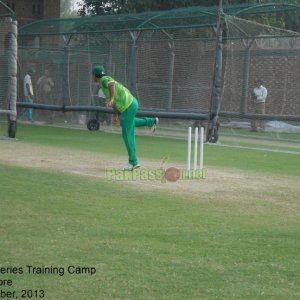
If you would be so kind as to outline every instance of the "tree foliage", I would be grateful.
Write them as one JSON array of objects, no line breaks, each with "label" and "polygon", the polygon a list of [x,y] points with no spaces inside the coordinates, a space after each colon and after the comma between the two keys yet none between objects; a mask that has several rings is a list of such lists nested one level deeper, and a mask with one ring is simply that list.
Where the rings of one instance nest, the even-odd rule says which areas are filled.
[{"label": "tree foliage", "polygon": [[[82,3],[78,3],[79,7],[78,14],[82,16],[89,15],[119,14],[122,13],[137,13],[147,11],[164,10],[194,6],[217,6],[220,0],[82,0]],[[223,0],[223,5],[228,5],[250,3],[260,4],[261,3],[268,3],[272,2],[282,3],[299,4],[299,0],[284,0],[286,1],[278,0]]]},{"label": "tree foliage", "polygon": [[84,0],[79,11],[79,15],[99,15],[108,14],[131,13],[137,13],[147,11],[164,10],[193,6],[207,6],[218,5],[219,0],[113,0],[115,1],[107,0]]},{"label": "tree foliage", "polygon": [[[89,16],[96,15],[117,14],[126,13],[138,13],[148,11],[153,11],[166,10],[194,6],[217,6],[220,0],[112,0],[83,0],[83,2],[78,4],[79,6],[78,15],[82,16],[91,15]],[[274,14],[263,14],[255,16],[254,20],[268,25],[282,27],[291,30],[300,31],[300,22],[299,13],[296,17],[293,12],[281,12]],[[279,0],[223,0],[223,5],[230,5],[248,3],[260,4],[273,2],[271,3],[299,4],[299,0],[284,0],[286,1]]]}]

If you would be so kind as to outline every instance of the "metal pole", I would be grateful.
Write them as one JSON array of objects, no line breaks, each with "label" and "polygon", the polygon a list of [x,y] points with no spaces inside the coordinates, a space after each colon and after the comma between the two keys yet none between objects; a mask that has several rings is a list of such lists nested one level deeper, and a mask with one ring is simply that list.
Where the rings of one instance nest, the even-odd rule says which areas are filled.
[{"label": "metal pole", "polygon": [[8,75],[9,79],[8,86],[8,102],[9,100],[8,107],[9,111],[8,118],[8,136],[11,138],[15,138],[16,134],[16,127],[17,111],[16,107],[17,97],[17,56],[18,44],[17,40],[18,32],[18,25],[17,21],[13,20],[14,19],[9,18],[11,23],[11,31],[9,36],[10,38],[9,42],[8,65]]},{"label": "metal pole", "polygon": [[11,24],[11,31],[9,35],[9,39],[8,68],[8,76],[9,80],[8,89],[9,97],[8,95],[9,103],[9,107],[8,107],[11,112],[10,111],[9,120],[12,121],[16,121],[17,115],[16,107],[17,97],[17,62],[18,52],[17,54],[18,48],[17,38],[18,34],[18,23],[10,18],[9,17]]},{"label": "metal pole", "polygon": [[137,41],[139,34],[139,32],[130,32],[131,38],[132,38],[131,55],[130,60],[129,79],[129,86],[133,94],[137,96],[137,88],[136,84],[137,80]]},{"label": "metal pole", "polygon": [[222,27],[221,20],[223,12],[222,0],[219,1],[218,16],[216,35],[216,45],[215,64],[214,69],[213,84],[211,98],[210,112],[209,115],[207,135],[207,140],[211,142],[217,142],[218,130],[218,126],[217,124],[220,107],[222,88],[222,51],[223,47],[222,42]]},{"label": "metal pole", "polygon": [[242,114],[246,114],[247,112],[247,95],[249,79],[250,58],[250,50],[252,45],[254,41],[254,39],[247,45],[244,44],[245,48],[245,54],[243,68],[243,78],[242,89],[240,107],[240,113]]},{"label": "metal pole", "polygon": [[70,96],[69,77],[69,58],[70,54],[69,47],[69,43],[71,39],[71,36],[68,37],[64,35],[63,37],[64,43],[64,61],[63,80],[63,104],[66,105],[70,100]]},{"label": "metal pole", "polygon": [[169,47],[171,51],[171,58],[169,75],[169,79],[168,90],[169,90],[168,94],[168,98],[167,109],[168,111],[172,109],[173,93],[173,86],[174,68],[175,58],[174,45],[174,41],[170,42],[169,43]]}]

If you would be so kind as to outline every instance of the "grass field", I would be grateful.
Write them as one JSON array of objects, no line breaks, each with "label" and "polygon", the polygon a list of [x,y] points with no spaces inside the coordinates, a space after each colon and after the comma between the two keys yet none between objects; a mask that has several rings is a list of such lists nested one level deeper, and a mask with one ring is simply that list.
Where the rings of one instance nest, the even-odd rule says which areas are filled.
[{"label": "grass field", "polygon": [[[12,287],[0,286],[0,290],[19,292],[23,289],[45,290],[45,299],[300,299],[300,244],[299,155],[284,154],[242,149],[216,147],[205,145],[205,164],[208,171],[208,179],[189,183],[154,183],[150,186],[123,182],[109,182],[103,177],[77,175],[53,168],[40,168],[35,161],[46,161],[52,150],[71,157],[85,154],[98,157],[101,165],[101,157],[111,156],[111,167],[116,161],[126,159],[120,135],[98,132],[23,125],[18,128],[18,141],[0,141],[0,154],[9,147],[25,154],[21,159],[0,160],[1,201],[0,206],[1,232],[0,267],[23,267],[24,274],[0,274],[0,280],[11,279],[13,283]],[[137,139],[142,161],[153,163],[168,155],[172,164],[180,165],[185,163],[186,142],[178,140],[141,136]],[[98,271],[95,275],[81,274],[28,274],[26,265],[62,267],[65,271],[68,266],[93,267]],[[32,148],[32,158],[24,150]],[[228,176],[212,178],[216,174],[227,174]],[[74,170],[81,162],[74,161]],[[64,160],[57,157],[58,162],[63,164]],[[215,184],[215,188],[205,188]]]},{"label": "grass field", "polygon": [[[62,128],[56,128],[48,127],[23,125],[18,127],[18,138],[24,142],[71,149],[78,149],[98,153],[103,153],[118,156],[125,156],[123,143],[119,134],[113,134],[102,132],[95,132]],[[243,170],[273,174],[292,176],[300,176],[300,171],[299,167],[300,161],[300,156],[281,153],[243,149],[236,149],[209,145],[205,145],[205,164],[212,166],[234,168]],[[186,151],[187,145],[186,141],[166,138],[156,138],[152,136],[139,136],[137,141],[138,145],[138,149],[140,156],[150,159],[161,160],[168,155],[172,162],[186,164]]]}]

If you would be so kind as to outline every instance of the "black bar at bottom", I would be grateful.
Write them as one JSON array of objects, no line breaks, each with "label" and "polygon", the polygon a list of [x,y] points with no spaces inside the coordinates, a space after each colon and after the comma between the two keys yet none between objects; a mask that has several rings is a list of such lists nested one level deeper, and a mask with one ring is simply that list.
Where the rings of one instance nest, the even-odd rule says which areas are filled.
[{"label": "black bar at bottom", "polygon": [[[42,110],[59,111],[63,112],[74,111],[78,111],[101,112],[113,114],[114,112],[112,108],[103,107],[99,106],[75,106],[53,105],[35,104],[33,103],[17,102],[17,107],[30,108]],[[163,111],[159,110],[156,111],[152,110],[141,110],[137,112],[137,116],[144,117],[155,117],[175,119],[205,120],[209,119],[208,118],[208,112],[205,111],[200,113],[194,112]],[[293,121],[300,122],[300,115],[279,115],[263,114],[247,113],[243,114],[236,112],[229,112],[221,111],[219,113],[219,117],[235,118],[244,119],[260,119],[265,120],[288,121]]]}]

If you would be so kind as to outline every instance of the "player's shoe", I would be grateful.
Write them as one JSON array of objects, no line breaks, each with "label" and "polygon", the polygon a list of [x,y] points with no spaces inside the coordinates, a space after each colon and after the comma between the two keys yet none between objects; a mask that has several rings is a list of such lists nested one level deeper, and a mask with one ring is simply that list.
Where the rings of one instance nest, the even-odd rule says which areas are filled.
[{"label": "player's shoe", "polygon": [[133,165],[133,170],[141,168],[141,166],[142,165],[138,164],[134,166]]},{"label": "player's shoe", "polygon": [[141,167],[141,166],[142,165],[138,164],[134,166],[132,164],[128,163],[128,165],[123,169],[126,171],[132,171]]},{"label": "player's shoe", "polygon": [[154,123],[152,127],[152,132],[154,133],[155,132],[159,122],[159,118],[157,117],[156,116]]}]

